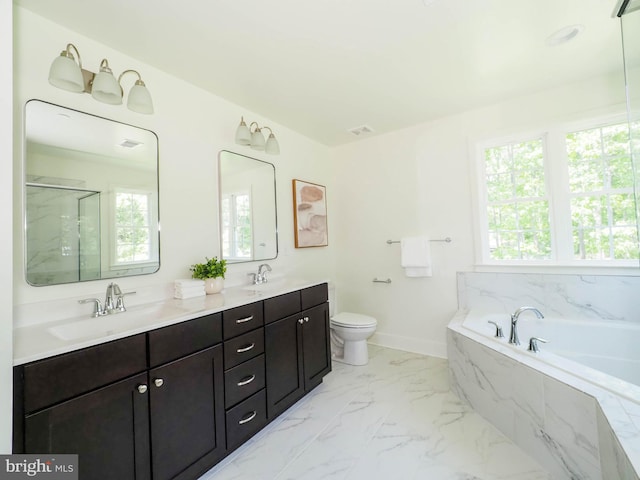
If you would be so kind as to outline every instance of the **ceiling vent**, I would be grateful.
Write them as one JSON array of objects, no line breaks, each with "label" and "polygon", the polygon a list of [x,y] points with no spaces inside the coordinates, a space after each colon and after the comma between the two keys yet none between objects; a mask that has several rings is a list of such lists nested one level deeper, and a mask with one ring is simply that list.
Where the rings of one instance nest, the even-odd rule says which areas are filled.
[{"label": "ceiling vent", "polygon": [[124,148],[134,148],[142,144],[142,142],[135,141],[135,140],[126,139],[118,145]]},{"label": "ceiling vent", "polygon": [[372,133],[375,131],[368,125],[364,125],[362,126],[357,127],[350,129],[349,128],[349,132],[356,136],[359,136]]}]

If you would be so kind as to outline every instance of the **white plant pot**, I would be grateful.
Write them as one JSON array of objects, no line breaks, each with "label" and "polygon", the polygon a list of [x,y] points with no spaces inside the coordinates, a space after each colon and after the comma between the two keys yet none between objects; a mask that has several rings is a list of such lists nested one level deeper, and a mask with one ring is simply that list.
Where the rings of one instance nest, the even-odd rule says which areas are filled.
[{"label": "white plant pot", "polygon": [[222,291],[224,287],[224,278],[220,277],[215,278],[208,278],[204,280],[205,284],[205,290],[207,294],[213,294],[218,293]]}]

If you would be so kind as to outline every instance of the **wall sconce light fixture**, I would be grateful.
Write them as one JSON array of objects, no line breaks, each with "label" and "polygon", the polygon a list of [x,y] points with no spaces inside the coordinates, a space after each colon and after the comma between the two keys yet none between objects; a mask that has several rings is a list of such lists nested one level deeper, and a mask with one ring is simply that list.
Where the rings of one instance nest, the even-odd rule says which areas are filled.
[{"label": "wall sconce light fixture", "polygon": [[[257,122],[252,122],[248,127],[242,116],[241,116],[241,121],[236,131],[235,139],[235,143],[241,145],[249,146],[253,149],[258,150],[263,150],[268,154],[278,155],[280,152],[280,148],[277,140],[271,128],[266,126],[260,128]],[[263,129],[269,129],[269,135],[266,141],[261,131]]]},{"label": "wall sconce light fixture", "polygon": [[[124,75],[130,73],[136,74],[138,78],[128,94],[127,107],[131,110],[139,113],[150,114],[154,113],[152,99],[140,75],[137,71],[129,69],[122,72],[117,80],[109,66],[107,58],[102,60],[97,74],[83,69],[80,55],[75,45],[70,43],[52,63],[49,72],[49,83],[59,88],[76,93],[90,93],[94,99],[103,103],[118,105],[123,103],[123,92],[121,81]],[[77,64],[74,54],[77,56]]]}]

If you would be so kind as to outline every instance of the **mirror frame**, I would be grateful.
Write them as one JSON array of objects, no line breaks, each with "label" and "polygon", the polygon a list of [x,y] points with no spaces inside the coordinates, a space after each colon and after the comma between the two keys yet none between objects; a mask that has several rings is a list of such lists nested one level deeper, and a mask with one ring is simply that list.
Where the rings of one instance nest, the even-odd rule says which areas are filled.
[{"label": "mirror frame", "polygon": [[247,260],[227,261],[228,264],[238,264],[262,261],[273,260],[277,258],[279,254],[279,242],[278,219],[276,170],[275,165],[269,162],[252,157],[228,150],[221,150],[218,154],[218,217],[219,238],[220,246],[219,250],[221,259],[224,259],[223,251],[222,206],[222,155],[225,153],[239,156],[244,158],[263,163],[270,166],[273,170],[274,207],[275,237],[275,255],[271,257]]},{"label": "mirror frame", "polygon": [[[21,231],[22,235],[23,261],[23,277],[28,286],[42,287],[73,284],[135,276],[150,275],[158,272],[162,264],[161,258],[160,181],[160,170],[159,166],[160,148],[158,135],[152,130],[120,121],[86,112],[77,109],[36,98],[31,98],[25,102],[23,109],[22,134],[22,160],[21,164],[22,212],[21,218],[23,225]],[[27,106],[32,102],[38,102],[110,122],[145,131],[153,135],[156,145],[154,157],[155,161],[155,179],[156,197],[155,201],[156,211],[156,224],[152,234],[156,237],[157,251],[157,267],[152,271],[120,274],[109,276],[100,276],[100,278],[43,284],[31,283],[28,279],[28,272],[27,268],[28,260],[27,237],[27,190],[28,186],[27,173]],[[143,267],[132,267],[131,270],[138,270]],[[123,273],[130,269],[122,269]]]}]

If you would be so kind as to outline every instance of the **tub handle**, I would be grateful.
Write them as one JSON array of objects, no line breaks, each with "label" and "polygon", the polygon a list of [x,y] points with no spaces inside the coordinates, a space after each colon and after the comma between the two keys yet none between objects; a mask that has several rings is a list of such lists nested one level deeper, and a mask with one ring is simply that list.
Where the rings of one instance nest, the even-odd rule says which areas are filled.
[{"label": "tub handle", "polygon": [[495,325],[496,329],[495,337],[500,338],[504,338],[504,334],[503,333],[502,328],[497,322],[493,321],[488,321],[489,324],[491,324]]},{"label": "tub handle", "polygon": [[533,352],[538,354],[539,350],[538,343],[536,342],[548,343],[548,340],[538,337],[531,337],[530,339],[529,346],[528,350]]}]

